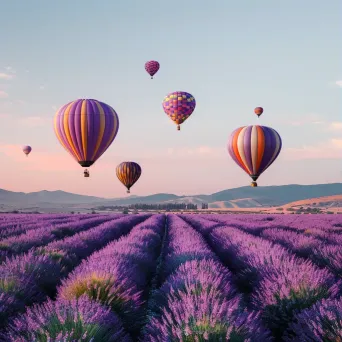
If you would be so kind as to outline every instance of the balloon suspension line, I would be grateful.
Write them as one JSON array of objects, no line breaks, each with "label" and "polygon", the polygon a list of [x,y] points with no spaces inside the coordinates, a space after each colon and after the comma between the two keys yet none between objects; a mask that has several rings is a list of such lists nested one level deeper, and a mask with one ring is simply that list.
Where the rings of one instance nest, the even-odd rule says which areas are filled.
[{"label": "balloon suspension line", "polygon": [[26,157],[28,157],[28,154],[26,154]]}]

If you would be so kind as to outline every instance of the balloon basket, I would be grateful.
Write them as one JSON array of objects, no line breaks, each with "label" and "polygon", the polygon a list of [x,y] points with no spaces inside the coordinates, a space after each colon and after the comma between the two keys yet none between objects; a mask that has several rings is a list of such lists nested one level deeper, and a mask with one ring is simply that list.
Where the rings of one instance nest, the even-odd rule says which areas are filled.
[{"label": "balloon basket", "polygon": [[153,79],[153,76],[151,76],[151,79]]},{"label": "balloon basket", "polygon": [[253,181],[251,184],[251,187],[257,187],[257,183]]},{"label": "balloon basket", "polygon": [[127,191],[128,195],[130,192],[129,188]]},{"label": "balloon basket", "polygon": [[180,125],[177,125],[177,130],[180,131]]},{"label": "balloon basket", "polygon": [[90,171],[86,170],[84,172],[84,177],[87,178],[90,176],[89,172]]}]

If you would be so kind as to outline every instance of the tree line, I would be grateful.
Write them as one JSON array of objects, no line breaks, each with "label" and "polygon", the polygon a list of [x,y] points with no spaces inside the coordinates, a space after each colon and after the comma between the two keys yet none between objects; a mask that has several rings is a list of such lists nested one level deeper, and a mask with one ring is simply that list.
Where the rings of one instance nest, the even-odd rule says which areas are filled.
[{"label": "tree line", "polygon": [[[100,210],[119,210],[123,209],[144,210],[198,210],[198,206],[197,204],[185,203],[171,203],[151,204],[141,203],[137,203],[135,204],[131,204],[127,206],[100,206],[95,209]],[[202,203],[201,205],[201,209],[208,209],[208,203]]]}]

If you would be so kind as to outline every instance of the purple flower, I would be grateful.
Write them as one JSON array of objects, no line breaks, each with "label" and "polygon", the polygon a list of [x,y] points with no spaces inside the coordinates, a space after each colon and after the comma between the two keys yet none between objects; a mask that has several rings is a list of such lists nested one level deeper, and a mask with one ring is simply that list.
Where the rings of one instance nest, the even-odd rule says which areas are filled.
[{"label": "purple flower", "polygon": [[164,225],[164,219],[163,215],[154,215],[145,221],[135,226],[129,234],[111,243],[101,250],[93,254],[79,265],[62,284],[59,289],[59,298],[70,300],[86,295],[90,298],[108,307],[122,317],[124,324],[130,331],[135,333],[141,323],[142,306],[144,302],[143,295],[148,284],[156,267],[156,262],[158,255],[157,251],[161,244]]},{"label": "purple flower", "polygon": [[342,296],[340,299],[332,300],[322,300],[314,305],[309,309],[304,310],[296,315],[294,321],[290,325],[288,330],[285,336],[284,341],[304,342],[309,341],[317,342],[340,341],[342,336]]},{"label": "purple flower", "polygon": [[78,341],[105,341],[130,342],[131,339],[124,330],[119,318],[114,313],[107,309],[83,296],[78,300],[66,301],[60,300],[56,302],[48,301],[43,305],[29,308],[25,314],[15,319],[9,326],[4,336],[5,340],[9,342],[32,341],[53,341],[57,342]]},{"label": "purple flower", "polygon": [[194,296],[190,294],[181,293],[179,298],[169,298],[168,306],[164,308],[161,317],[153,317],[145,329],[144,341],[158,342],[171,341],[254,341],[254,342],[271,341],[269,332],[263,329],[258,318],[258,314],[238,313],[239,303],[239,299],[226,300],[224,297],[219,298],[210,293],[203,292],[200,296]]}]

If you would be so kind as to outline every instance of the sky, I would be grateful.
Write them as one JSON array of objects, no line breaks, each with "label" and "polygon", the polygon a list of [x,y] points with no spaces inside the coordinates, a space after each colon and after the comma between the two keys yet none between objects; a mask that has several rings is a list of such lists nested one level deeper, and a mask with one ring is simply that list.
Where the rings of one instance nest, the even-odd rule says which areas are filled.
[{"label": "sky", "polygon": [[[115,167],[124,160],[136,161],[142,166],[142,176],[130,191],[135,195],[147,195],[155,193],[172,193],[180,195],[207,194],[251,184],[249,176],[232,161],[227,152],[227,143],[230,133],[239,126],[259,124],[274,128],[282,137],[283,147],[278,159],[259,177],[258,186],[292,184],[314,184],[342,182],[342,124],[341,109],[342,67],[341,23],[342,1],[330,0],[328,6],[321,0],[258,0],[165,1],[161,0],[80,0],[38,1],[0,0],[0,121],[0,188],[15,191],[62,190],[81,194],[105,197],[126,197],[125,189],[116,177]],[[79,98],[95,98],[112,106],[119,115],[120,127],[117,137],[107,151],[90,169],[90,178],[83,178],[83,170],[58,142],[53,129],[53,119],[56,111],[63,105]],[[196,99],[197,105],[193,114],[181,127],[180,132],[163,111],[162,100],[168,93],[181,90],[191,93]],[[153,81],[145,71],[144,65],[147,60],[159,60],[161,67]],[[21,150],[21,145],[32,145],[32,151],[27,159]],[[264,114],[258,119],[253,111],[256,106],[264,107]]]}]

